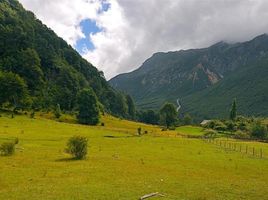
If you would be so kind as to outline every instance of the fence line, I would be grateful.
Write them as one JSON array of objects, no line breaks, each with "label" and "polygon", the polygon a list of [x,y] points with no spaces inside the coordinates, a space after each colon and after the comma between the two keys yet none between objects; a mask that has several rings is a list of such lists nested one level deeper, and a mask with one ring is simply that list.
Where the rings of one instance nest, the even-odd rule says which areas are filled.
[{"label": "fence line", "polygon": [[240,144],[236,142],[233,142],[229,140],[222,140],[218,139],[204,138],[204,142],[213,144],[220,147],[225,149],[226,150],[231,150],[237,152],[244,153],[242,154],[250,155],[254,157],[260,158],[264,158],[264,152],[262,148],[251,147],[247,145]]}]

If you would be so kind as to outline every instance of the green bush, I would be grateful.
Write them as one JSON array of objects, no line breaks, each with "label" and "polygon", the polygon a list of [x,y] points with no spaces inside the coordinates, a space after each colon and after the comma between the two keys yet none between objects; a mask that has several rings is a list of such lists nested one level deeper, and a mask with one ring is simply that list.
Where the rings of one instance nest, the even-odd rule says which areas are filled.
[{"label": "green bush", "polygon": [[13,142],[6,142],[2,144],[1,143],[0,149],[1,155],[6,156],[10,156],[14,154],[15,152],[15,143]]},{"label": "green bush", "polygon": [[61,109],[59,104],[57,104],[55,108],[54,113],[55,116],[58,120],[61,116]]},{"label": "green bush", "polygon": [[204,135],[205,138],[215,138],[217,134],[217,132],[213,130],[206,130],[205,134]]},{"label": "green bush", "polygon": [[251,129],[251,136],[255,138],[264,139],[266,139],[268,134],[267,126],[262,124],[260,121],[258,121],[254,123]]},{"label": "green bush", "polygon": [[246,132],[238,130],[238,131],[235,132],[234,137],[234,138],[239,139],[250,139],[250,135]]},{"label": "green bush", "polygon": [[72,136],[67,143],[67,145],[66,152],[74,156],[74,158],[79,159],[84,159],[86,157],[87,153],[88,142],[87,138],[80,136]]}]

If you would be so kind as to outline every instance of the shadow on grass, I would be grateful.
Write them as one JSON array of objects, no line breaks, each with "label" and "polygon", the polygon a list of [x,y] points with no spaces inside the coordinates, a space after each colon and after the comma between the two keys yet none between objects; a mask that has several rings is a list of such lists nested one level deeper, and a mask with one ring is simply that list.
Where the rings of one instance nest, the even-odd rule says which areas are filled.
[{"label": "shadow on grass", "polygon": [[81,161],[81,159],[74,158],[70,157],[71,158],[62,158],[54,160],[57,162],[70,162]]},{"label": "shadow on grass", "polygon": [[107,135],[102,137],[114,139],[125,138],[131,138],[136,136],[115,136]]}]

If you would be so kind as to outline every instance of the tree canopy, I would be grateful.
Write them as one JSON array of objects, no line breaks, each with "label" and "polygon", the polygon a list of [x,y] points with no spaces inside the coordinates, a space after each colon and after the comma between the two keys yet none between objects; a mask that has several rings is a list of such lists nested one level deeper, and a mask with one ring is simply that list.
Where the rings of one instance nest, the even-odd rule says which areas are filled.
[{"label": "tree canopy", "polygon": [[97,98],[94,92],[90,89],[83,89],[78,95],[79,114],[77,116],[79,123],[83,124],[94,125],[98,124],[100,116],[99,111]]},{"label": "tree canopy", "polygon": [[177,120],[178,114],[176,110],[176,106],[175,108],[174,104],[170,103],[165,103],[167,104],[164,104],[162,108],[160,110],[160,122],[161,124],[167,126],[165,127],[170,128],[172,126],[174,126]]}]

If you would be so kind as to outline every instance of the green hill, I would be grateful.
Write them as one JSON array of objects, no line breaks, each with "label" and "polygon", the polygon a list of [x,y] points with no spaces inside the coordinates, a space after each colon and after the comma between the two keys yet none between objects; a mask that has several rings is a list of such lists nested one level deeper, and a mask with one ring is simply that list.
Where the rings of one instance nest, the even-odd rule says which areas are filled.
[{"label": "green hill", "polygon": [[76,105],[76,98],[77,94],[81,89],[89,87],[93,89],[99,100],[104,106],[106,111],[121,116],[127,116],[127,111],[126,98],[120,93],[115,91],[106,81],[102,72],[98,71],[95,67],[80,56],[74,49],[47,27],[30,12],[25,10],[17,0],[0,0],[0,72],[11,72],[20,76],[26,84],[28,93],[32,102],[32,107],[36,109],[47,109],[59,104],[62,109],[69,111],[75,109]]},{"label": "green hill", "polygon": [[112,86],[120,90],[127,92],[133,96],[139,108],[144,109],[158,109],[166,101],[170,101],[175,103],[179,97],[182,103],[182,112],[189,112],[196,115],[199,119],[203,118],[220,117],[225,116],[228,112],[229,106],[234,97],[238,99],[239,109],[240,113],[254,115],[268,115],[267,102],[264,100],[268,98],[267,77],[268,73],[266,69],[267,63],[265,60],[268,56],[268,36],[265,34],[259,36],[248,42],[231,44],[223,42],[218,43],[210,47],[202,49],[197,49],[183,50],[175,52],[157,53],[143,63],[141,67],[134,71],[126,74],[119,75],[109,81]]}]

